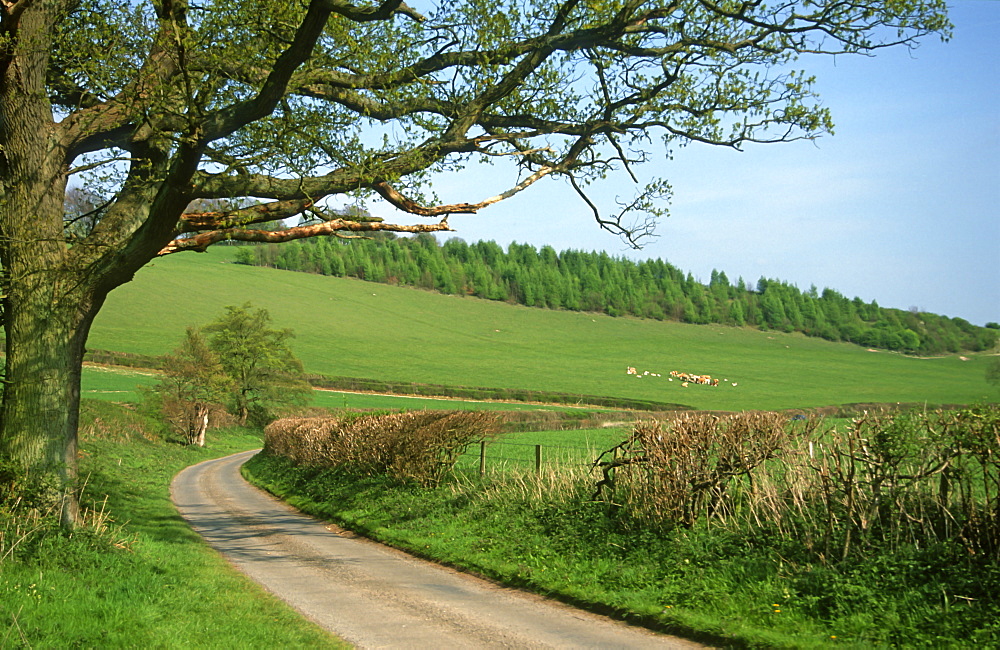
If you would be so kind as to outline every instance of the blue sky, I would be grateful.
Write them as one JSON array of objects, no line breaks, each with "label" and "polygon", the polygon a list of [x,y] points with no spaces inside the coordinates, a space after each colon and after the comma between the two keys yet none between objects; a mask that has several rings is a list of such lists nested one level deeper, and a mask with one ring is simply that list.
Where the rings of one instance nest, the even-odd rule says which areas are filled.
[{"label": "blue sky", "polygon": [[[493,240],[505,246],[512,241],[564,249],[602,250],[635,258],[661,258],[707,282],[714,268],[753,284],[762,276],[787,281],[806,291],[812,284],[900,310],[914,307],[983,324],[1000,321],[1000,56],[995,43],[1000,30],[1000,0],[957,0],[950,9],[955,34],[948,43],[929,37],[915,51],[885,50],[872,57],[802,58],[799,66],[816,75],[818,93],[834,115],[835,133],[813,142],[750,146],[744,152],[693,144],[647,170],[665,176],[674,188],[669,217],[659,223],[657,234],[640,252],[629,251],[616,237],[598,229],[587,207],[561,182],[539,182],[517,196],[474,215],[453,215],[449,222],[466,241]],[[503,188],[491,184],[504,175],[498,167],[434,185],[442,202],[480,201]],[[616,194],[630,197],[633,191],[625,175],[607,180],[595,193],[610,210]],[[370,205],[375,215],[384,213],[384,206]]]}]

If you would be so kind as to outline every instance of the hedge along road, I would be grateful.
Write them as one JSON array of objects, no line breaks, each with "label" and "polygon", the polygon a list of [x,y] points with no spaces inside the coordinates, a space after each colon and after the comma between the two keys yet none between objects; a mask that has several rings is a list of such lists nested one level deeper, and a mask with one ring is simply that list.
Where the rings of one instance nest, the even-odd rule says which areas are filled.
[{"label": "hedge along road", "polygon": [[257,451],[250,451],[192,466],[179,473],[171,484],[172,500],[188,523],[237,568],[322,627],[361,648],[700,648],[697,643],[656,633],[576,609],[541,597],[504,587],[402,553],[307,516],[244,481],[238,468]]}]

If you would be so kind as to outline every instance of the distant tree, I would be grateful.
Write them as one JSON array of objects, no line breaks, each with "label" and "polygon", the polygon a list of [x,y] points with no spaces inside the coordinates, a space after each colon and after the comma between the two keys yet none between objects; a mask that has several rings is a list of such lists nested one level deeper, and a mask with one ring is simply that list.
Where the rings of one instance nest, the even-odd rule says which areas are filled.
[{"label": "distant tree", "polygon": [[[766,282],[761,301],[761,307],[763,314],[764,321],[769,328],[776,329],[780,329],[784,327],[787,320],[787,316],[783,302],[783,298],[779,283],[774,282]],[[759,288],[762,283],[758,283]]]},{"label": "distant tree", "polygon": [[224,404],[234,389],[234,383],[227,373],[218,357],[209,347],[201,333],[196,328],[188,327],[183,343],[172,353],[164,357],[162,366],[163,374],[154,391],[164,414],[171,427],[183,436],[189,445],[205,446],[205,436],[209,423],[211,406]]},{"label": "distant tree", "polygon": [[291,329],[271,329],[271,316],[265,309],[254,309],[250,302],[240,306],[228,306],[223,316],[202,329],[209,335],[209,347],[219,358],[222,366],[234,385],[229,398],[230,409],[241,423],[265,424],[276,408],[305,404],[311,394],[311,388],[303,378],[303,365],[293,354],[288,342],[294,336]]},{"label": "distant tree", "polygon": [[743,304],[739,301],[733,301],[730,307],[729,318],[736,326],[744,326],[746,323],[746,319]]},{"label": "distant tree", "polygon": [[901,349],[902,349],[908,352],[914,352],[918,350],[921,342],[918,334],[910,329],[904,329],[899,332],[901,343]]}]

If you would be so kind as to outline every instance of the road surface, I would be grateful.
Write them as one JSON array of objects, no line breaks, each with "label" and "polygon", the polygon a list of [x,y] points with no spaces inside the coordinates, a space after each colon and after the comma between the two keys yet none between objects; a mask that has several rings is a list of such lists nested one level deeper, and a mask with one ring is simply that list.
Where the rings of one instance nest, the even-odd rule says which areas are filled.
[{"label": "road surface", "polygon": [[188,467],[176,476],[171,487],[172,497],[183,518],[233,565],[313,621],[360,648],[603,648],[700,648],[696,643],[655,633],[457,572],[375,543],[302,514],[243,480],[238,468],[256,452],[250,451]]}]

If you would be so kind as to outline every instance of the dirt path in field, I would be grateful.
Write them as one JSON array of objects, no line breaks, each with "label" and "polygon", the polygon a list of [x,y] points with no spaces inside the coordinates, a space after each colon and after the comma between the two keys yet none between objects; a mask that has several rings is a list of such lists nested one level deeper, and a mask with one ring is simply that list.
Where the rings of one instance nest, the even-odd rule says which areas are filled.
[{"label": "dirt path in field", "polygon": [[172,498],[184,519],[237,568],[321,626],[360,648],[697,648],[702,646],[682,639],[661,635],[463,574],[355,536],[346,531],[304,515],[243,481],[238,468],[256,452],[250,451],[189,467],[176,476],[171,487]]}]

